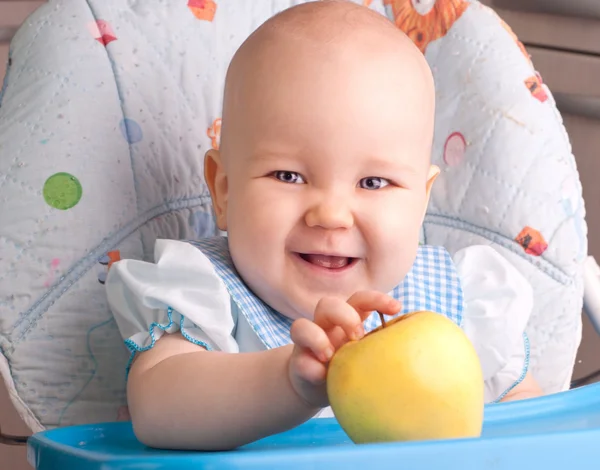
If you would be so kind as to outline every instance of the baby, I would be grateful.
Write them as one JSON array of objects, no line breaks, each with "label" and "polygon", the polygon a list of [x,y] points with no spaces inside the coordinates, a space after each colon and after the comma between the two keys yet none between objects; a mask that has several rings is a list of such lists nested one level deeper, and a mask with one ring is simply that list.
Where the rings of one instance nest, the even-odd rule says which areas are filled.
[{"label": "baby", "polygon": [[214,450],[233,448],[296,426],[315,416],[331,416],[326,390],[327,364],[337,349],[347,341],[357,339],[378,325],[376,310],[390,316],[425,307],[446,315],[461,325],[473,343],[482,362],[487,402],[537,396],[541,391],[527,370],[529,349],[524,331],[532,306],[532,291],[526,280],[490,246],[473,246],[457,252],[452,260],[442,248],[419,246],[419,233],[438,168],[430,164],[434,117],[434,88],[432,75],[422,54],[405,35],[384,17],[358,5],[341,1],[319,1],[293,7],[267,21],[245,41],[232,59],[226,81],[220,151],[210,150],[205,156],[205,175],[211,194],[218,227],[229,235],[193,242],[158,240],[155,247],[155,264],[127,259],[112,265],[106,284],[109,302],[124,340],[134,354],[128,377],[128,403],[136,435],[146,445],[163,448]]}]

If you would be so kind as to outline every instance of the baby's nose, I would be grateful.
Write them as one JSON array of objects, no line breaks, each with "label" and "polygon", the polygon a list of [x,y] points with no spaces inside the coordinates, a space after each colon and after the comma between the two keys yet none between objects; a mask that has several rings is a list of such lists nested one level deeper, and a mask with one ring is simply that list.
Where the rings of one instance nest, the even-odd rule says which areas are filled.
[{"label": "baby's nose", "polygon": [[343,197],[327,197],[312,205],[305,215],[305,221],[308,227],[319,227],[327,229],[332,229],[349,228],[353,226],[354,222],[354,217],[348,199]]}]

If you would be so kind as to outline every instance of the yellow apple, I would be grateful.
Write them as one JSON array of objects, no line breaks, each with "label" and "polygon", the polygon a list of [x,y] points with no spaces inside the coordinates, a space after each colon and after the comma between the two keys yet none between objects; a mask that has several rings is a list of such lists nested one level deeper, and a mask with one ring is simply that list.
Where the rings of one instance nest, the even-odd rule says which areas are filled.
[{"label": "yellow apple", "polygon": [[385,442],[398,441],[479,437],[482,429],[484,402],[484,385],[480,361],[472,344],[460,327],[443,315],[426,310],[395,318],[357,341],[348,342],[339,349],[330,362],[327,378],[327,391],[331,407],[342,428],[355,443]]}]

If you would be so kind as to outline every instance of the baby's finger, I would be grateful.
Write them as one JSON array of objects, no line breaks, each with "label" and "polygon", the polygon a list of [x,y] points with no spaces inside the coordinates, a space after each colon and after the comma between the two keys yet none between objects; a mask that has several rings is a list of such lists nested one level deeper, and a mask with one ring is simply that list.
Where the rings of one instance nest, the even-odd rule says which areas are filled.
[{"label": "baby's finger", "polygon": [[375,311],[381,312],[382,314],[393,315],[399,313],[402,307],[401,303],[397,300],[384,293],[375,291],[359,291],[350,297],[347,302],[351,306],[356,310],[362,321],[363,321],[367,318]]},{"label": "baby's finger", "polygon": [[327,366],[315,358],[312,354],[301,351],[299,352],[295,352],[291,362],[291,373],[303,380],[314,385],[319,385],[325,382],[327,371]]},{"label": "baby's finger", "polygon": [[363,321],[355,309],[342,299],[334,297],[324,297],[319,301],[315,310],[314,322],[324,330],[329,332],[336,327],[340,327],[345,333],[349,339],[356,340],[364,336]]},{"label": "baby's finger", "polygon": [[335,351],[333,346],[324,330],[317,324],[305,318],[301,318],[293,322],[290,331],[290,335],[293,342],[300,348],[310,350],[316,358],[323,362],[327,362],[332,358]]},{"label": "baby's finger", "polygon": [[343,345],[349,341],[348,335],[346,334],[344,330],[339,327],[335,327],[332,329],[327,331],[327,334],[331,343],[336,351]]}]

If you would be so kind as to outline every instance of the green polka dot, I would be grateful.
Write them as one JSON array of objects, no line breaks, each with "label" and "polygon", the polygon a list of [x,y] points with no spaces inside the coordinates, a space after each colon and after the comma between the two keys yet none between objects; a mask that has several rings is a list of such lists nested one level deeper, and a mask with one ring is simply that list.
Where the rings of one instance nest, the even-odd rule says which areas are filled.
[{"label": "green polka dot", "polygon": [[77,178],[70,174],[62,172],[53,175],[48,178],[44,184],[43,193],[44,198],[48,205],[54,208],[62,210],[67,210],[75,206],[80,200],[82,196],[82,187]]}]

